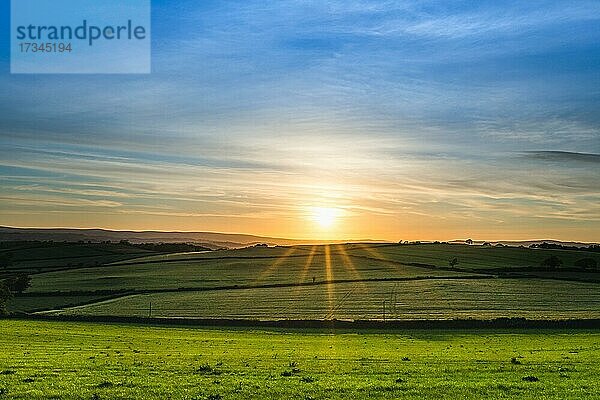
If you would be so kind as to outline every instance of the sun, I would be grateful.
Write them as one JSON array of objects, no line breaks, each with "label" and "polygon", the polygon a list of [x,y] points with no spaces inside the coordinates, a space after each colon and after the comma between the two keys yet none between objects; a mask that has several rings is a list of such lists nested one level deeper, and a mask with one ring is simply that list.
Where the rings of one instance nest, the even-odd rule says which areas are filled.
[{"label": "sun", "polygon": [[325,207],[314,207],[312,210],[312,219],[317,222],[320,227],[325,228],[330,228],[335,222],[337,218],[340,214],[339,210],[335,208]]}]

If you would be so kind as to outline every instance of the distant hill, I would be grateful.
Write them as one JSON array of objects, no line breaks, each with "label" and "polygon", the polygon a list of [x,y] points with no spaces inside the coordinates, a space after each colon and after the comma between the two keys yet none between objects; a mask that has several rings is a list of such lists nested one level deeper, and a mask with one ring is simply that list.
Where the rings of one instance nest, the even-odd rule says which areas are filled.
[{"label": "distant hill", "polygon": [[[278,245],[283,246],[305,244],[341,243],[351,242],[356,243],[390,243],[389,241],[373,240],[369,239],[361,240],[301,240],[267,237],[245,234],[239,234],[207,232],[119,231],[100,229],[48,228],[24,228],[0,227],[0,241],[65,241],[69,242],[86,241],[96,242],[128,240],[132,243],[192,243],[214,249],[221,248],[237,248],[251,246],[257,244],[266,244],[272,246]],[[527,247],[533,244],[549,243],[567,246],[584,247],[594,243],[587,243],[546,239],[548,240],[529,240],[517,241],[503,240],[495,241],[473,240],[473,245],[480,245],[484,243],[489,243],[493,245],[501,244],[509,246],[523,246]],[[467,240],[452,240],[447,243],[464,244]]]},{"label": "distant hill", "polygon": [[[513,241],[505,240],[493,241],[473,240],[472,244],[477,245],[481,245],[487,243],[494,245],[500,244],[508,246],[520,246],[529,247],[530,245],[546,243],[551,244],[555,244],[565,246],[586,247],[592,244],[597,244],[595,243],[589,243],[569,241],[563,241],[557,240],[548,239],[544,240],[533,240]],[[465,244],[467,240],[453,240],[448,243],[459,244]]]},{"label": "distant hill", "polygon": [[[38,228],[24,228],[0,227],[0,241],[30,241],[34,240],[45,241],[66,241],[70,242],[83,241],[99,242],[128,240],[132,243],[193,243],[212,248],[240,248],[263,243],[271,246],[278,245],[288,245],[330,243],[341,243],[347,241],[318,241],[296,240],[281,238],[264,237],[252,235],[208,232],[173,232],[151,231],[117,231],[101,229]],[[371,240],[361,240],[361,242],[374,242]]]}]

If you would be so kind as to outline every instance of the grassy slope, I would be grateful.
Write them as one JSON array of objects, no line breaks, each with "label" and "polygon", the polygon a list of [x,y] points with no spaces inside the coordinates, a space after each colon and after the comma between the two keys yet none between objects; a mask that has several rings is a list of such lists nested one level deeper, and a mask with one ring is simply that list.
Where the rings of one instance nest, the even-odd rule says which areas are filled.
[{"label": "grassy slope", "polygon": [[[353,244],[348,245],[254,248],[202,253],[186,253],[145,257],[94,268],[84,268],[36,274],[29,292],[107,291],[140,290],[177,290],[181,288],[204,288],[304,283],[329,281],[427,277],[452,277],[459,278],[470,271],[484,272],[491,268],[538,267],[542,260],[554,254],[559,256],[568,268],[576,259],[599,256],[588,252],[436,244],[432,245],[373,245]],[[502,316],[551,317],[598,317],[600,306],[597,285],[547,280],[484,280],[479,281],[445,281],[343,284],[298,288],[256,289],[244,291],[201,293],[173,293],[134,296],[118,301],[76,309],[77,313],[128,315],[147,315],[150,301],[155,303],[155,316],[268,318],[381,318],[383,301],[387,301],[387,313],[407,318],[497,317]],[[599,280],[600,274],[591,272],[538,272],[545,277],[571,278],[577,273],[579,278]],[[446,270],[448,260],[456,256],[464,273]]]},{"label": "grassy slope", "polygon": [[600,318],[600,293],[596,284],[537,280],[516,280],[488,279],[484,280],[428,280],[401,282],[366,282],[296,287],[251,289],[199,292],[164,293],[128,296],[123,298],[66,310],[65,314],[89,315],[148,316],[151,303],[153,317],[273,319],[382,319],[383,305],[386,301],[386,319],[429,319],[523,317],[533,319]]},{"label": "grassy slope", "polygon": [[[561,399],[600,398],[598,379],[600,372],[600,332],[534,331],[475,331],[471,332],[415,331],[384,333],[305,331],[286,332],[276,331],[197,329],[46,322],[0,321],[0,389],[6,399],[90,399],[95,395],[100,399],[292,399],[398,399],[480,398]],[[522,381],[527,375],[539,378],[538,382]],[[281,376],[284,371],[291,372],[293,368],[299,369],[290,376]],[[510,363],[513,356],[522,364]]]},{"label": "grassy slope", "polygon": [[585,252],[515,248],[492,248],[477,246],[449,245],[406,245],[400,246],[334,245],[329,247],[329,257],[331,268],[329,273],[325,246],[300,246],[292,248],[258,248],[200,253],[175,254],[147,257],[103,267],[54,272],[37,275],[34,279],[31,291],[104,290],[177,288],[186,287],[209,287],[229,285],[253,285],[260,284],[310,282],[313,276],[318,281],[334,279],[386,278],[390,277],[452,275],[450,271],[421,268],[402,264],[416,263],[447,267],[448,260],[455,257],[459,259],[459,268],[484,270],[488,268],[538,267],[542,260],[554,254],[564,260],[566,266],[572,266],[575,260],[586,257],[600,258],[597,254]]},{"label": "grassy slope", "polygon": [[[239,253],[234,251],[227,252],[229,258],[217,259],[212,258],[163,263],[159,261],[147,264],[122,265],[55,272],[38,275],[34,278],[30,291],[43,291],[92,290],[147,289],[206,287],[242,285],[251,285],[311,282],[313,276],[318,281],[331,280],[426,276],[438,276],[461,275],[447,271],[439,271],[409,266],[405,266],[368,259],[354,258],[331,252],[329,258],[323,254],[315,253],[312,257],[303,252],[288,249],[282,254],[279,249],[272,249],[275,256],[266,258],[237,259],[230,255]],[[328,273],[327,258],[331,267]],[[261,254],[264,249],[257,249]]]},{"label": "grassy slope", "polygon": [[31,312],[39,310],[46,310],[50,308],[54,308],[69,307],[85,303],[101,300],[107,296],[89,295],[75,295],[71,296],[48,296],[14,297],[7,302],[7,309],[11,312]]},{"label": "grassy slope", "polygon": [[426,245],[411,245],[391,246],[387,245],[374,247],[354,245],[349,250],[350,254],[359,255],[402,262],[414,262],[446,267],[450,259],[456,257],[460,263],[456,267],[468,269],[505,268],[518,267],[539,267],[543,260],[553,255],[558,257],[564,262],[563,267],[572,267],[575,261],[584,258],[594,258],[600,265],[600,254],[583,251],[535,249],[512,247],[493,247],[439,244],[430,244]]},{"label": "grassy slope", "polygon": [[82,266],[92,266],[140,257],[155,254],[154,252],[122,244],[82,243],[29,243],[16,245],[16,247],[3,248],[0,252],[11,255],[12,265],[3,272],[20,272],[37,273],[48,269],[65,268],[74,268]]},{"label": "grassy slope", "polygon": [[[532,249],[515,247],[495,247],[440,244],[402,245],[376,244],[349,244],[345,245],[329,245],[331,255],[345,252],[349,255],[406,263],[417,263],[428,264],[440,267],[448,267],[449,260],[456,257],[459,261],[458,268],[471,269],[526,267],[539,267],[543,260],[553,255],[558,256],[564,263],[564,267],[572,267],[574,262],[582,258],[594,258],[600,264],[600,254],[585,251]],[[137,259],[136,261],[147,261],[182,260],[188,259],[199,260],[203,258],[226,257],[281,257],[290,252],[290,248],[284,247],[275,248],[252,248],[218,251],[207,253],[196,253],[150,256]],[[304,246],[293,246],[292,256],[308,255],[313,251],[318,255],[324,255],[326,246]]]}]

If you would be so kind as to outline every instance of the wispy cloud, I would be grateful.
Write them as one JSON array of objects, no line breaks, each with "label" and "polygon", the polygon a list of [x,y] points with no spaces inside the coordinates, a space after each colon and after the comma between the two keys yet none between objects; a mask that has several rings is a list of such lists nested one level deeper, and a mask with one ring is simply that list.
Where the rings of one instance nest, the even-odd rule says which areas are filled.
[{"label": "wispy cloud", "polygon": [[94,225],[124,223],[146,227],[156,224],[228,230],[250,230],[268,234],[309,236],[312,229],[301,221],[308,207],[324,204],[344,209],[347,221],[344,232],[351,235],[395,238],[395,232],[410,229],[413,235],[440,231],[439,235],[457,235],[466,226],[482,234],[493,232],[579,232],[580,238],[599,237],[598,227],[586,222],[599,220],[598,156],[600,152],[600,78],[600,33],[596,28],[600,7],[596,1],[491,2],[387,1],[176,2],[153,1],[154,5],[152,76],[0,76],[0,168],[3,214],[17,216],[7,222],[32,221],[58,223],[61,209],[73,224],[86,224],[85,209],[95,216]]},{"label": "wispy cloud", "polygon": [[530,151],[525,153],[525,156],[530,158],[537,159],[545,161],[566,162],[575,162],[596,163],[600,163],[600,154],[585,153],[581,153],[561,151]]}]

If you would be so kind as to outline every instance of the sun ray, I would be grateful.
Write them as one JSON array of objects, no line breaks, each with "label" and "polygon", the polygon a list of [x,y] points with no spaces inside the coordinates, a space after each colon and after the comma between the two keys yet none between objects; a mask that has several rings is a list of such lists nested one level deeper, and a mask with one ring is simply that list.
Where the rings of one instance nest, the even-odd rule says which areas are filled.
[{"label": "sun ray", "polygon": [[[313,245],[308,255],[302,271],[298,281],[296,282],[300,284],[305,283],[304,281],[313,262],[314,256],[317,250],[317,246]],[[301,292],[307,289],[303,286],[297,286],[293,289],[292,296],[292,302],[296,301],[297,297],[300,296]],[[288,308],[292,306],[291,303]]]},{"label": "sun ray", "polygon": [[274,262],[261,272],[257,278],[255,279],[255,283],[261,282],[270,275],[288,258],[296,251],[296,247],[290,247],[281,257],[277,258]]},{"label": "sun ray", "polygon": [[303,268],[300,278],[298,282],[303,283],[307,275],[313,260],[314,256],[315,255],[317,246],[315,245],[313,246],[312,246],[311,250],[307,258],[307,260]]},{"label": "sun ray", "polygon": [[328,301],[328,311],[325,317],[326,317],[332,313],[334,304],[333,299],[333,291],[332,282],[334,278],[331,263],[330,245],[325,245],[325,264],[326,280],[327,282],[326,286]]},{"label": "sun ray", "polygon": [[338,254],[342,257],[344,267],[346,267],[350,272],[351,278],[355,280],[358,280],[362,278],[360,274],[354,264],[347,252],[345,248],[345,246],[340,244],[341,245],[337,245]]},{"label": "sun ray", "polygon": [[358,244],[358,247],[370,254],[370,258],[369,255],[361,256],[366,257],[375,260],[380,261],[391,267],[396,271],[401,272],[403,271],[404,266],[396,260],[387,256],[383,255],[372,247],[364,244]]},{"label": "sun ray", "polygon": [[349,269],[352,279],[357,280],[349,296],[351,296],[357,291],[361,294],[366,294],[368,291],[367,287],[364,282],[361,281],[362,277],[351,258],[348,254],[345,248],[345,245],[338,245],[338,251],[342,258],[344,267],[347,269]]},{"label": "sun ray", "polygon": [[325,257],[326,277],[326,281],[330,282],[334,280],[334,276],[331,263],[331,252],[330,245],[326,245],[325,248]]}]

